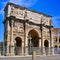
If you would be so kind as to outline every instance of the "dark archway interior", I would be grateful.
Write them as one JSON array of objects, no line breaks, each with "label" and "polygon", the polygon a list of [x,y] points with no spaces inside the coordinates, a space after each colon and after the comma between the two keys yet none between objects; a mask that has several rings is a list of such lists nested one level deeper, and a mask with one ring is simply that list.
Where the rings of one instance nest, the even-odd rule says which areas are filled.
[{"label": "dark archway interior", "polygon": [[[33,47],[38,47],[39,45],[39,36],[37,31],[33,29],[34,30],[32,30],[27,34],[32,36],[30,37],[32,38],[31,41]],[[28,40],[28,45],[30,42],[30,40]]]},{"label": "dark archway interior", "polygon": [[21,47],[22,43],[22,41],[20,37],[16,37],[15,41],[16,39],[16,45],[17,47]]},{"label": "dark archway interior", "polygon": [[56,45],[55,48],[58,48]]},{"label": "dark archway interior", "polygon": [[49,43],[46,39],[44,42],[44,46],[47,47],[49,47]]},{"label": "dark archway interior", "polygon": [[15,38],[16,42],[15,53],[15,55],[20,55],[22,50],[21,49],[22,45],[22,41],[20,37],[17,37]]},{"label": "dark archway interior", "polygon": [[59,44],[60,42],[60,37],[59,39]]}]

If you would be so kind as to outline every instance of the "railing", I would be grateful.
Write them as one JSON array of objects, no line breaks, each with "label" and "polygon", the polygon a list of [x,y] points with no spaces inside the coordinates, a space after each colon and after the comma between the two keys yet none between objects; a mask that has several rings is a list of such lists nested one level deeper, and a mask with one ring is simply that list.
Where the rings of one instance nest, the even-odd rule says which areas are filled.
[{"label": "railing", "polygon": [[[19,56],[24,55],[24,56],[27,55],[32,55],[32,54],[35,50],[36,55],[51,55],[60,54],[60,48],[53,48],[45,47],[47,48],[34,47],[28,48],[30,47],[12,47],[14,46],[6,47],[6,45],[3,49],[3,47],[0,47],[0,55],[6,55],[10,54],[8,55],[16,55],[14,56],[19,55]],[[13,53],[14,54],[12,54],[12,53]],[[7,54],[7,53],[8,53],[8,54]]]}]

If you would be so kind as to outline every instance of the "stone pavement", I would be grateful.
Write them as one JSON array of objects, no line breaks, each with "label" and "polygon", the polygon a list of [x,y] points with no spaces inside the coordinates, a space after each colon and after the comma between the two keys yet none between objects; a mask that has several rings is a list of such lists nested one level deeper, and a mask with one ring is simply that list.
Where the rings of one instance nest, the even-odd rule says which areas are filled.
[{"label": "stone pavement", "polygon": [[20,56],[22,57],[18,56],[10,56],[6,57],[8,56],[3,57],[5,56],[0,56],[0,60],[55,60],[60,60],[60,55],[56,55],[52,56],[37,56],[33,59],[32,58],[32,56],[28,56],[24,57]]}]

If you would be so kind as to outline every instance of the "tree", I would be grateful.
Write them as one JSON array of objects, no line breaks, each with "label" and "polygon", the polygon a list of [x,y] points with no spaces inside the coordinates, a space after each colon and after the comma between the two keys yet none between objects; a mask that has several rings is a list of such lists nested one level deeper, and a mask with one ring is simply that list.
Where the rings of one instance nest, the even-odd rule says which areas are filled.
[{"label": "tree", "polygon": [[7,40],[4,40],[3,42],[6,47],[7,44]]}]

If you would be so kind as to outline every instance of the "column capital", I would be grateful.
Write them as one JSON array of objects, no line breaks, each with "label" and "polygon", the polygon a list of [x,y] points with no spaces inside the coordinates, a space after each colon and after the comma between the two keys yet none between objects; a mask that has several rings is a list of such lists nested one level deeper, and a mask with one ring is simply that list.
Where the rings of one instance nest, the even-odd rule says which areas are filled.
[{"label": "column capital", "polygon": [[17,18],[14,16],[10,16],[11,21],[12,20],[15,20]]}]

